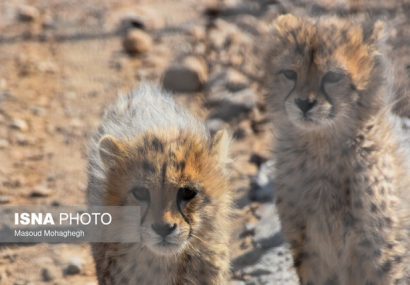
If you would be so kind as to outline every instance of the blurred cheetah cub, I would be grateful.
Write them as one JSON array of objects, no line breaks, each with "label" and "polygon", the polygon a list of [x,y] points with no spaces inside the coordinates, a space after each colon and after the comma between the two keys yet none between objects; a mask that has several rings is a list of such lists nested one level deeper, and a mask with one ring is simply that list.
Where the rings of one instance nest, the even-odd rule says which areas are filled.
[{"label": "blurred cheetah cub", "polygon": [[92,244],[99,284],[129,285],[156,284],[225,284],[229,273],[229,256],[228,245],[230,233],[229,219],[231,208],[231,193],[229,187],[226,166],[228,159],[229,136],[222,130],[212,138],[202,123],[179,106],[166,94],[156,87],[145,85],[126,97],[120,98],[105,114],[99,133],[95,136],[90,153],[88,194],[89,204],[113,206],[138,205],[142,207],[141,230],[141,242],[132,244]]},{"label": "blurred cheetah cub", "polygon": [[269,48],[266,73],[269,77],[273,115],[278,132],[277,157],[277,181],[278,185],[277,202],[285,236],[290,243],[301,283],[305,285],[375,285],[410,284],[408,277],[409,223],[408,215],[410,183],[408,162],[400,145],[402,136],[396,126],[397,120],[388,108],[389,87],[385,72],[386,67],[378,47],[383,31],[383,26],[380,22],[368,27],[337,18],[303,19],[290,15],[279,16],[275,23],[275,35]]}]

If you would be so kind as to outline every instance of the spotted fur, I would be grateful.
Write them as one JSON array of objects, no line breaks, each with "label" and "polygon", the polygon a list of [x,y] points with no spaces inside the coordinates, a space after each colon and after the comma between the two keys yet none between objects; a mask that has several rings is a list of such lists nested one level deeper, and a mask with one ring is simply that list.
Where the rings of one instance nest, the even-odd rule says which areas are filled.
[{"label": "spotted fur", "polygon": [[[229,274],[229,249],[231,198],[227,170],[229,138],[223,130],[212,137],[201,122],[176,104],[169,95],[158,88],[148,85],[144,85],[130,95],[119,98],[105,113],[101,127],[92,142],[90,153],[88,195],[90,205],[124,206],[135,205],[141,206],[140,229],[140,242],[131,244],[92,244],[98,278],[101,285],[170,284],[225,284]],[[155,229],[165,225],[174,225],[175,229],[163,238]],[[193,195],[190,191],[195,192],[194,198],[188,200],[181,195]]]},{"label": "spotted fur", "polygon": [[400,143],[402,137],[395,117],[390,111],[390,91],[387,65],[382,55],[383,24],[366,25],[331,17],[315,19],[299,18],[292,15],[279,16],[274,25],[273,37],[269,41],[266,63],[266,74],[268,82],[273,119],[277,130],[276,160],[278,193],[276,200],[285,236],[290,244],[301,285],[377,285],[410,284],[409,273],[409,212],[410,170],[407,157]]}]

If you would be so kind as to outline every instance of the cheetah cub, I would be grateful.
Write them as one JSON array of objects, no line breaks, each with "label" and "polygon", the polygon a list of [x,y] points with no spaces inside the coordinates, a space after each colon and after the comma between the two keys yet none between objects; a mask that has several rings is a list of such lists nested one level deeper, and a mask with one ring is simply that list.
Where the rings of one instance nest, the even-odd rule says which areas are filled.
[{"label": "cheetah cub", "polygon": [[171,97],[158,88],[150,85],[145,85],[129,95],[121,98],[106,111],[100,130],[93,140],[90,153],[88,195],[89,205],[124,206],[137,205],[141,207],[142,216],[140,222],[140,242],[128,244],[114,243],[92,244],[99,284],[110,285],[202,284],[225,284],[229,273],[229,250],[231,198],[227,172],[229,137],[225,131],[217,132],[212,138],[204,124],[176,104]]},{"label": "cheetah cub", "polygon": [[278,192],[276,201],[282,223],[284,235],[290,244],[301,285],[375,285],[410,284],[408,277],[409,261],[409,214],[405,207],[410,207],[409,198],[410,185],[408,161],[401,147],[401,136],[396,124],[397,120],[389,110],[389,82],[386,75],[386,65],[379,48],[383,32],[383,24],[379,22],[368,26],[333,17],[316,19],[300,18],[290,15],[282,15],[274,22],[274,37],[270,40],[269,51],[266,60],[266,73],[269,78],[271,108],[277,131],[276,160]]}]

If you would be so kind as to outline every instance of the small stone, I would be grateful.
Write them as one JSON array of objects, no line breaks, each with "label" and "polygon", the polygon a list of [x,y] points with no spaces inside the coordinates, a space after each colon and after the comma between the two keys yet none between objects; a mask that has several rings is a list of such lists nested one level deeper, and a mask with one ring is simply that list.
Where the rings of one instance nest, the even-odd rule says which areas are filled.
[{"label": "small stone", "polygon": [[54,62],[48,61],[42,61],[44,62],[40,62],[37,67],[39,71],[44,73],[48,73],[52,74],[57,72],[58,70],[58,68]]},{"label": "small stone", "polygon": [[224,129],[228,127],[228,124],[223,121],[224,120],[218,119],[211,119],[206,122],[206,123],[208,130],[213,134],[222,129]]},{"label": "small stone", "polygon": [[[3,182],[3,185],[10,188],[18,188],[22,186],[25,182],[25,179],[22,177],[17,177],[15,178],[9,178],[7,181]],[[18,157],[18,159],[21,159],[21,157]]]},{"label": "small stone", "polygon": [[43,281],[48,282],[49,282],[55,279],[55,277],[54,273],[47,268],[43,268],[41,272],[41,274]]},{"label": "small stone", "polygon": [[7,87],[7,83],[6,79],[2,78],[0,78],[0,90],[5,90]]},{"label": "small stone", "polygon": [[19,130],[24,132],[28,130],[29,128],[28,124],[25,120],[21,119],[14,119],[12,123],[10,125],[11,128]]},{"label": "small stone", "polygon": [[69,262],[67,266],[65,268],[63,273],[65,274],[63,275],[76,275],[81,273],[83,269],[84,265],[84,261],[80,258],[72,258]]},{"label": "small stone", "polygon": [[32,6],[26,5],[21,5],[18,9],[17,13],[18,17],[19,20],[23,22],[32,22],[38,19],[40,15],[38,9]]},{"label": "small stone", "polygon": [[16,133],[14,137],[15,139],[15,143],[16,141],[18,145],[22,146],[26,146],[30,144],[30,140],[27,135],[26,135],[22,133]]},{"label": "small stone", "polygon": [[34,106],[30,108],[31,113],[36,116],[42,116],[46,115],[47,112],[45,108],[38,106]]},{"label": "small stone", "polygon": [[202,26],[196,25],[198,26],[195,26],[191,29],[190,34],[194,37],[196,41],[200,41],[205,39],[206,35],[206,32],[203,26]]},{"label": "small stone", "polygon": [[121,20],[119,30],[122,31],[127,31],[131,29],[140,29],[145,30],[146,28],[146,24],[143,18],[138,15],[132,14],[126,14]]},{"label": "small stone", "polygon": [[128,11],[122,15],[119,16],[120,20],[119,31],[122,32],[126,32],[133,29],[139,29],[147,31],[157,30],[163,28],[165,24],[164,18],[158,16],[157,12],[155,10],[147,9],[139,7],[131,11],[133,12]]},{"label": "small stone", "polygon": [[46,186],[44,185],[39,185],[35,187],[30,194],[31,197],[34,198],[38,198],[47,197],[51,195],[52,194],[52,190]]},{"label": "small stone", "polygon": [[176,92],[197,92],[201,90],[208,79],[208,68],[205,61],[199,58],[191,56],[187,56],[182,62],[182,64],[176,64],[169,67],[166,71],[164,77],[163,84],[165,89]]},{"label": "small stone", "polygon": [[0,139],[0,149],[4,149],[8,147],[9,146],[9,142],[5,139]]},{"label": "small stone", "polygon": [[211,113],[211,118],[218,118],[224,120],[225,122],[229,122],[236,118],[247,115],[252,109],[256,106],[258,98],[256,93],[252,90],[249,87],[240,91],[234,93],[228,92],[216,93],[212,93],[207,103],[211,106],[215,106]]},{"label": "small stone", "polygon": [[132,55],[141,54],[145,53],[151,50],[153,45],[153,41],[150,35],[145,32],[141,30],[134,29],[127,32],[127,33],[123,40],[123,46],[125,51]]},{"label": "small stone", "polygon": [[7,204],[11,201],[11,197],[8,195],[0,195],[0,204]]},{"label": "small stone", "polygon": [[22,280],[17,280],[12,284],[15,285],[30,285],[33,284],[28,281]]},{"label": "small stone", "polygon": [[228,90],[232,92],[236,92],[246,88],[247,87],[249,83],[247,78],[241,73],[233,69],[231,69],[227,71],[226,76],[226,86]]},{"label": "small stone", "polygon": [[275,185],[274,180],[274,161],[270,160],[262,164],[258,174],[255,178],[251,183],[250,199],[254,201],[263,202],[272,201],[273,198]]},{"label": "small stone", "polygon": [[45,15],[43,17],[42,23],[42,27],[45,29],[54,29],[56,27],[56,23],[54,18],[53,17],[50,13],[45,13]]}]

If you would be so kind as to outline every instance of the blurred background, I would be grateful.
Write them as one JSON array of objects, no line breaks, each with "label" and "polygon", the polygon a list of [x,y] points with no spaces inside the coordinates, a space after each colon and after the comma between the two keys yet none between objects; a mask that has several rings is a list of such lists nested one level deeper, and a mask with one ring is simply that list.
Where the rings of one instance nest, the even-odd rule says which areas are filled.
[{"label": "blurred background", "polygon": [[[156,0],[124,1],[92,0],[64,0],[12,1],[0,0],[0,205],[81,205],[85,203],[87,142],[98,126],[103,109],[120,93],[127,93],[142,80],[158,82],[175,94],[176,99],[205,120],[212,132],[222,128],[229,128],[234,136],[232,153],[234,158],[232,183],[236,194],[236,228],[232,244],[233,253],[232,284],[297,284],[287,246],[282,239],[274,202],[275,184],[272,169],[272,126],[264,97],[268,93],[261,79],[264,74],[260,64],[260,44],[270,37],[270,26],[278,15],[286,13],[314,16],[333,14],[356,19],[382,19],[388,24],[387,55],[392,62],[397,104],[395,110],[400,116],[410,117],[409,91],[410,57],[410,0],[373,1],[321,0],[310,1],[262,0],[228,0],[224,1],[196,0],[164,1]],[[35,284],[97,284],[89,247],[85,245],[0,245],[0,284],[22,285]]]}]

